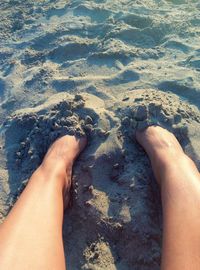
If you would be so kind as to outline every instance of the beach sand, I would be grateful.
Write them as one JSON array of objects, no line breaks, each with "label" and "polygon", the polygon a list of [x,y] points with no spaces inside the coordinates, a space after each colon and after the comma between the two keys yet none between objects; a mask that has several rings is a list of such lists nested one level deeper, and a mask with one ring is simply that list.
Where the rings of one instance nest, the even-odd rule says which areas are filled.
[{"label": "beach sand", "polygon": [[174,133],[187,153],[195,162],[200,170],[200,111],[200,48],[199,44],[200,36],[200,4],[196,1],[173,0],[169,1],[144,0],[132,1],[125,0],[55,1],[21,1],[11,0],[0,3],[1,20],[0,25],[0,125],[0,219],[1,223],[25,186],[32,172],[37,168],[50,144],[57,138],[65,134],[87,135],[89,139],[88,146],[75,164],[73,178],[73,207],[66,211],[63,233],[68,269],[79,270],[130,270],[158,270],[160,266],[162,223],[162,217],[159,190],[154,179],[149,160],[134,138],[136,128],[143,129],[146,125],[157,124],[163,126]]}]

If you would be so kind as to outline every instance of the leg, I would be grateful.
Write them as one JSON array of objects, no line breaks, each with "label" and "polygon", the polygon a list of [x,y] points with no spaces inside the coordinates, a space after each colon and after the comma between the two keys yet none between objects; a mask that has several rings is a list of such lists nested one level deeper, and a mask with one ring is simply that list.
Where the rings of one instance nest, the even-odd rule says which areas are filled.
[{"label": "leg", "polygon": [[71,183],[71,175],[73,163],[77,156],[83,149],[86,143],[86,139],[77,139],[73,136],[64,136],[56,141],[50,148],[45,157],[40,167],[34,173],[30,179],[27,186],[3,223],[0,227],[0,269],[13,270],[39,270],[43,269],[48,270],[65,270],[65,262],[62,235],[62,228],[64,204],[65,195],[69,199],[69,190]]},{"label": "leg", "polygon": [[195,165],[191,159],[185,155],[180,145],[173,134],[160,127],[150,127],[141,132],[137,132],[136,136],[138,141],[143,147],[147,153],[151,161],[154,173],[157,181],[160,186],[161,191],[163,214],[163,245],[161,270],[196,270],[200,269],[200,175]]}]

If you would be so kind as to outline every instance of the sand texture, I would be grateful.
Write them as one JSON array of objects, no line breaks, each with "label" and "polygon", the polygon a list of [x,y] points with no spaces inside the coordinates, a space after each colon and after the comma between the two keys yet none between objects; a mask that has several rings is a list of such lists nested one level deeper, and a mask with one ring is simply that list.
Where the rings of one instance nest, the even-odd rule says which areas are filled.
[{"label": "sand texture", "polygon": [[0,221],[2,221],[27,183],[30,176],[40,163],[49,146],[57,138],[65,134],[87,135],[89,139],[88,146],[75,165],[73,179],[73,207],[66,212],[63,233],[68,269],[77,270],[160,270],[162,218],[159,190],[154,179],[149,160],[134,138],[136,129],[143,129],[149,125],[158,124],[174,132],[186,152],[196,163],[200,170],[200,75],[200,31],[200,6],[199,1],[174,0],[168,1],[146,0],[130,1],[126,0],[54,1],[29,1],[5,0],[0,3],[0,125]]}]

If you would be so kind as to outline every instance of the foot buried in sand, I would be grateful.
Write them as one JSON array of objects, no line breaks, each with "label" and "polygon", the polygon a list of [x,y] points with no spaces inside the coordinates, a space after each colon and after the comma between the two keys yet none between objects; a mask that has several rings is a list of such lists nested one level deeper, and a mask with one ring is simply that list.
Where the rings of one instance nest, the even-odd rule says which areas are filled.
[{"label": "foot buried in sand", "polygon": [[[147,153],[152,163],[156,163],[161,165],[168,160],[168,164],[173,160],[175,161],[178,156],[185,156],[184,152],[190,156],[197,158],[190,141],[191,137],[190,136],[193,127],[198,127],[200,122],[200,116],[197,108],[188,104],[173,94],[148,89],[146,90],[135,90],[131,93],[126,94],[128,97],[123,107],[118,110],[122,120],[121,131],[124,135],[124,138],[128,138],[129,144],[133,138],[140,143]],[[159,177],[155,178],[159,180]]]},{"label": "foot buried in sand", "polygon": [[142,146],[144,148],[148,155],[152,157],[157,154],[162,150],[170,152],[172,156],[173,155],[178,151],[183,153],[183,151],[178,141],[174,135],[165,129],[159,126],[151,126],[146,128],[146,129],[142,131],[138,130],[136,132],[136,138],[137,140]]},{"label": "foot buried in sand", "polygon": [[53,177],[57,179],[63,179],[63,188],[64,202],[65,208],[69,205],[70,198],[71,178],[72,170],[74,162],[79,155],[85,147],[87,143],[86,137],[79,138],[75,136],[65,135],[54,142],[50,147],[41,165],[41,167],[47,175],[47,179]]},{"label": "foot buried in sand", "polygon": [[[159,126],[150,126],[145,129],[141,131],[142,130],[137,130],[136,133],[136,139],[138,142],[144,149],[148,155],[151,161],[151,162],[162,165],[167,162],[169,163],[176,159],[179,155],[184,155],[183,149],[174,135],[174,134],[163,128]],[[156,177],[159,185],[159,178],[161,177]],[[157,176],[157,172],[154,172],[156,176]]]}]

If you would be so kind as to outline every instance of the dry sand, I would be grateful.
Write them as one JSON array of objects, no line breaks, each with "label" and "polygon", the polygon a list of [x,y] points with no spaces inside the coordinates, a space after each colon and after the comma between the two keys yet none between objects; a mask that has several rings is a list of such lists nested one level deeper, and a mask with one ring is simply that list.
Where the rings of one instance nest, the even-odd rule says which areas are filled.
[{"label": "dry sand", "polygon": [[135,128],[141,129],[150,124],[158,124],[175,133],[187,154],[192,157],[200,169],[200,137],[199,133],[200,121],[200,83],[199,32],[200,18],[198,1],[175,0],[171,1],[130,1],[126,0],[108,1],[28,1],[23,2],[11,0],[0,3],[0,12],[2,19],[0,23],[0,99],[1,103],[0,114],[1,131],[0,142],[0,222],[4,218],[26,184],[31,174],[40,163],[50,144],[62,134],[76,134],[80,136],[86,133],[89,139],[88,146],[75,165],[73,180],[73,208],[67,211],[63,230],[68,269],[77,270],[108,270],[158,270],[160,265],[161,241],[162,224],[159,191],[154,179],[148,158],[134,138]]}]

